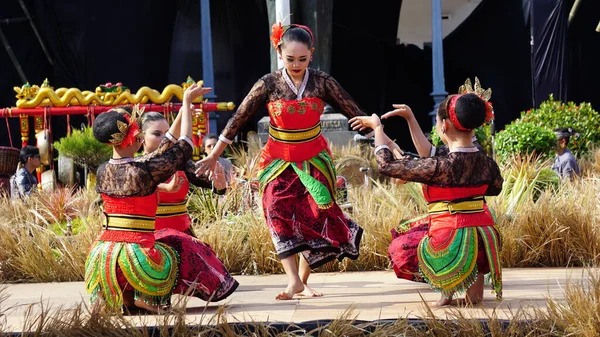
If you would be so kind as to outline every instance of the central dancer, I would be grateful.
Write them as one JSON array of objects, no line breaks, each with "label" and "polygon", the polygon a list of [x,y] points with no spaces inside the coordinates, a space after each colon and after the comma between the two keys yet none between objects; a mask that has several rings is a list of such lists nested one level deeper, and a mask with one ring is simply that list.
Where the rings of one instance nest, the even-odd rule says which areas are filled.
[{"label": "central dancer", "polygon": [[[272,43],[284,64],[283,68],[264,76],[257,81],[223,131],[213,151],[204,159],[197,163],[198,175],[214,169],[218,158],[239,131],[262,105],[266,103],[270,117],[269,138],[261,154],[261,169],[259,176],[261,184],[263,212],[276,249],[289,280],[287,288],[275,297],[279,300],[290,300],[296,295],[315,297],[323,294],[310,288],[307,283],[311,270],[337,258],[341,261],[345,256],[355,260],[358,256],[362,229],[344,214],[334,200],[336,176],[328,143],[321,133],[320,117],[327,102],[349,117],[365,115],[346,91],[328,74],[308,67],[314,52],[314,38],[310,28],[300,25],[283,26],[279,23],[273,26]],[[296,261],[296,253],[301,253],[299,265]]]}]

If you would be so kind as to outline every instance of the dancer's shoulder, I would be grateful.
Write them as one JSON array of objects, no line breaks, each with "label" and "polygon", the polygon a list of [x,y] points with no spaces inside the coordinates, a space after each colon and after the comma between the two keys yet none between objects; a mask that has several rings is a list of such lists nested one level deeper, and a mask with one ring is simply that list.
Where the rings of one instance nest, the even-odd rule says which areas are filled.
[{"label": "dancer's shoulder", "polygon": [[256,82],[262,82],[267,85],[271,84],[277,81],[282,78],[281,70],[277,70],[270,73],[264,75]]},{"label": "dancer's shoulder", "polygon": [[311,76],[316,79],[326,80],[330,78],[333,78],[329,74],[323,71],[315,69],[309,68],[308,69],[310,76]]}]

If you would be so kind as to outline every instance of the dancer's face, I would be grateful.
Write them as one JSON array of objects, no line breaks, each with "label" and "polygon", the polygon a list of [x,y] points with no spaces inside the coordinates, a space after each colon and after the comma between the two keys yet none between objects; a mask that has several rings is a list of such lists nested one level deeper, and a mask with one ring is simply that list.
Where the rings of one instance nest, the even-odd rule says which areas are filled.
[{"label": "dancer's face", "polygon": [[294,41],[290,41],[280,48],[279,57],[283,60],[284,66],[290,76],[296,77],[303,76],[305,71],[309,64],[312,59],[312,55],[314,52],[314,48],[310,49],[306,44],[299,42]]},{"label": "dancer's face", "polygon": [[169,123],[165,120],[160,120],[156,121],[152,121],[148,122],[147,126],[144,132],[144,136],[143,140],[144,144],[144,153],[151,153],[155,151],[158,147],[165,136],[166,133],[169,129]]}]

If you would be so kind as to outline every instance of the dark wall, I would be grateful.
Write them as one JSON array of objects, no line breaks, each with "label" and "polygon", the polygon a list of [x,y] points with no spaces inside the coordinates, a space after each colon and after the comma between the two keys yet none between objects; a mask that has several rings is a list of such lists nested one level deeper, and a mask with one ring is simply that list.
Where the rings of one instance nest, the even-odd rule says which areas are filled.
[{"label": "dark wall", "polygon": [[582,0],[578,9],[568,30],[567,43],[568,47],[567,56],[569,82],[567,92],[567,98],[576,102],[590,102],[596,110],[600,110],[600,74],[600,33],[595,31],[596,28],[600,22],[600,1],[594,0]]},{"label": "dark wall", "polygon": [[[265,0],[220,0],[211,2],[211,22],[213,33],[213,57],[216,101],[233,101],[238,106],[256,81],[270,70],[269,50],[270,44],[269,36],[270,32]],[[169,83],[176,83],[181,78],[185,78],[189,74],[198,74],[193,77],[198,80],[202,78],[202,58],[200,26],[199,16],[200,9],[198,0],[180,0],[180,6],[173,30],[173,44],[170,55],[169,76]],[[265,109],[258,112],[251,122],[246,126],[245,131],[256,128],[256,122],[267,113]],[[232,112],[219,112],[218,129],[223,129]]]},{"label": "dark wall", "polygon": [[[200,9],[198,0],[162,1],[158,0],[117,2],[100,6],[97,2],[60,0],[25,0],[26,4],[55,63],[53,67],[46,58],[28,22],[1,26],[17,57],[29,82],[40,85],[46,76],[54,87],[76,87],[82,90],[93,90],[100,84],[108,82],[121,82],[135,92],[143,85],[161,90],[169,83],[181,84],[190,74],[196,81],[202,79],[202,61],[200,31]],[[221,0],[211,2],[215,80],[217,100],[240,102],[256,80],[269,71],[269,29],[264,0]],[[16,100],[12,86],[22,86],[22,81],[3,48],[0,52],[0,107],[14,107]],[[0,7],[0,18],[25,16],[17,0],[5,0]],[[56,138],[66,134],[66,117],[57,117],[52,119],[52,129]],[[11,129],[15,145],[20,146],[20,140],[18,120],[11,120]],[[0,145],[9,145],[5,122],[0,124]],[[87,120],[75,117],[71,119],[72,125],[78,125]],[[222,113],[225,122],[231,113]]]},{"label": "dark wall", "polygon": [[[384,6],[360,6],[354,1],[340,1],[334,3],[333,60],[332,73],[368,113],[383,113],[392,109],[392,103],[404,103],[411,107],[425,132],[431,131],[431,119],[428,114],[433,108],[433,101],[429,94],[432,90],[431,49],[428,45],[423,49],[413,45],[396,45],[396,33],[400,6],[399,2],[385,2]],[[483,2],[469,18],[451,34],[444,39],[444,54],[446,91],[454,94],[466,78],[478,76],[484,86],[493,88],[493,102],[500,127],[517,116],[519,112],[531,106],[530,79],[529,33],[524,21],[520,0],[488,1]],[[388,134],[406,148],[414,150],[405,121],[399,117],[384,122]]]},{"label": "dark wall", "polygon": [[[24,0],[56,64],[51,65],[44,54],[28,22],[0,25],[31,84],[40,84],[47,76],[54,87],[75,87],[92,90],[99,84],[107,82],[121,82],[135,90],[144,85],[159,89],[170,83],[181,83],[189,75],[198,80],[202,78],[199,0],[161,1],[157,0],[117,2],[105,5],[87,1],[52,0]],[[374,5],[356,0],[329,0],[333,2],[332,61],[331,73],[368,113],[382,113],[391,109],[391,103],[407,103],[413,108],[423,128],[429,131],[431,124],[428,114],[434,105],[431,96],[431,49],[396,44],[396,34],[401,1],[381,1]],[[444,40],[446,90],[453,94],[467,77],[478,76],[485,87],[493,87],[492,100],[500,127],[517,117],[519,112],[532,107],[529,32],[522,0],[485,0],[466,21]],[[256,80],[269,71],[270,32],[265,0],[212,0],[211,7],[216,94],[219,101],[232,101],[239,104]],[[569,100],[590,102],[600,108],[600,63],[600,33],[593,31],[599,20],[600,0],[583,0],[568,33],[568,96]],[[0,107],[14,106],[16,101],[12,87],[23,85],[6,52],[3,48],[0,52]],[[405,147],[412,147],[405,121],[396,119],[385,122],[387,131]],[[17,0],[5,0],[0,7],[0,19],[24,16]],[[56,137],[66,134],[65,116],[52,119],[52,127]],[[0,125],[0,146],[9,145],[6,127],[4,121]],[[11,121],[13,139],[19,144],[18,120]],[[245,130],[251,130],[265,113],[263,108]],[[221,113],[219,128],[223,127],[230,113]],[[85,118],[72,118],[73,126],[85,122]]]},{"label": "dark wall", "polygon": [[387,1],[377,2],[377,5],[367,5],[362,1],[334,0],[333,12],[332,57],[331,75],[346,89],[367,113],[379,113],[385,108],[384,99],[386,92],[386,80],[392,75],[388,69],[395,61],[391,56],[391,47],[395,46],[401,1]]},{"label": "dark wall", "polygon": [[526,110],[532,106],[531,85],[531,63],[529,29],[526,25],[521,0],[489,1],[483,2],[469,18],[444,40],[444,46],[446,73],[446,85],[448,93],[456,93],[459,87],[469,76],[472,80],[476,75],[485,88],[492,88],[492,97],[497,125],[501,128],[519,115],[520,111]]},{"label": "dark wall", "polygon": [[[431,118],[427,115],[433,109],[433,100],[429,95],[432,90],[431,50],[429,46],[422,49],[413,45],[395,45],[395,37],[399,2],[384,2],[384,6],[361,6],[362,2],[337,0],[334,7],[333,60],[332,73],[368,113],[381,113],[391,110],[391,103],[404,103],[410,105],[424,130],[431,131]],[[496,124],[500,128],[519,116],[520,112],[533,107],[531,68],[530,29],[523,0],[488,0],[482,2],[470,17],[453,32],[444,39],[445,84],[448,93],[455,93],[466,78],[478,77],[485,88],[492,87],[492,101],[496,114]],[[588,101],[598,109],[600,105],[600,82],[596,80],[600,75],[600,34],[594,30],[600,18],[600,2],[595,0],[581,0],[581,5],[568,32],[567,44],[568,83],[567,98],[577,102]],[[400,118],[384,121],[388,134],[406,148],[413,149],[406,123]],[[573,1],[568,2],[569,9]]]}]

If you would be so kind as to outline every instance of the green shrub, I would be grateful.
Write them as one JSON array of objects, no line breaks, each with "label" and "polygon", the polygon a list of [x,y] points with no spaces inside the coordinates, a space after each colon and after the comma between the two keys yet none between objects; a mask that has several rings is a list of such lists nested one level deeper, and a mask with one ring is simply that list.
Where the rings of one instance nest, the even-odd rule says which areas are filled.
[{"label": "green shrub", "polygon": [[556,135],[550,130],[544,128],[532,123],[526,122],[521,122],[517,120],[506,126],[504,130],[500,131],[497,135],[496,140],[496,153],[498,161],[505,161],[515,156],[521,156],[531,154],[539,155],[543,159],[550,158],[553,154],[554,149],[556,145]]},{"label": "green shrub", "polygon": [[95,138],[91,127],[85,127],[81,130],[73,130],[70,136],[65,137],[54,143],[54,147],[58,150],[60,154],[70,158],[77,164],[83,166],[87,166],[91,172],[95,172],[100,164],[109,160],[112,154],[112,147],[100,142]]},{"label": "green shrub", "polygon": [[548,100],[543,102],[538,109],[534,109],[522,112],[519,121],[532,123],[551,131],[557,128],[572,128],[579,133],[579,137],[571,137],[569,148],[576,156],[581,156],[587,154],[594,145],[600,145],[600,116],[598,112],[594,110],[589,103],[582,103],[578,106],[573,102],[563,103],[559,101],[555,101],[551,94]]}]

